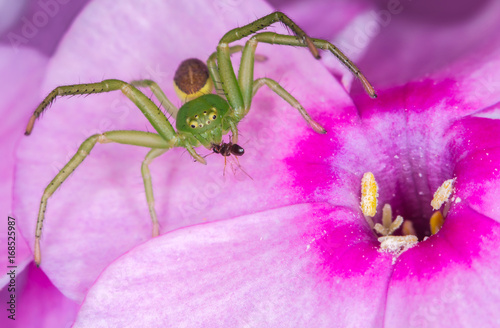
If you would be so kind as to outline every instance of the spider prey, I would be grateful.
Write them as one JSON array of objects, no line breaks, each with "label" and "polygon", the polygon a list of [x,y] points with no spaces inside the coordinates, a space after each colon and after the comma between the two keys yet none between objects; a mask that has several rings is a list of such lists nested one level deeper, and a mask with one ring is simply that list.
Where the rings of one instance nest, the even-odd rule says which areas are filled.
[{"label": "spider prey", "polygon": [[[35,261],[39,266],[41,261],[40,238],[48,199],[63,182],[86,157],[97,143],[118,143],[146,147],[151,149],[146,156],[141,168],[148,205],[153,225],[152,234],[156,237],[159,233],[159,225],[154,207],[152,183],[148,166],[157,157],[174,147],[184,147],[196,161],[206,164],[205,160],[193,148],[201,145],[208,149],[225,156],[236,153],[241,156],[243,149],[237,145],[238,135],[237,125],[248,113],[251,106],[252,98],[259,88],[265,85],[297,109],[309,125],[318,133],[326,133],[325,129],[318,123],[314,121],[296,99],[275,81],[268,78],[253,79],[254,61],[258,59],[254,53],[259,42],[292,46],[307,47],[316,59],[320,58],[318,49],[329,50],[360,80],[367,93],[372,97],[376,97],[374,89],[355,65],[333,45],[327,41],[308,37],[303,30],[281,12],[274,12],[251,23],[229,31],[221,38],[216,51],[207,59],[207,66],[199,60],[188,60],[179,67],[174,78],[174,86],[177,92],[185,103],[179,110],[170,102],[156,83],[150,80],[141,80],[128,83],[118,80],[110,79],[95,83],[60,86],[54,89],[39,105],[30,119],[25,134],[29,135],[33,128],[35,121],[50,103],[58,96],[99,93],[120,90],[139,108],[149,121],[157,133],[138,131],[111,131],[93,135],[84,141],[77,152],[47,186],[42,196],[36,227],[34,251]],[[176,120],[176,131],[165,116],[159,109],[138,87],[150,88],[169,114]],[[271,32],[255,33],[279,21],[293,31],[294,35],[284,35]],[[242,55],[237,78],[230,59],[230,54],[242,51]],[[225,96],[212,94],[213,81],[221,84]],[[244,46],[229,46],[229,44],[247,36],[251,36]],[[223,143],[221,138],[231,131],[231,143]]]}]

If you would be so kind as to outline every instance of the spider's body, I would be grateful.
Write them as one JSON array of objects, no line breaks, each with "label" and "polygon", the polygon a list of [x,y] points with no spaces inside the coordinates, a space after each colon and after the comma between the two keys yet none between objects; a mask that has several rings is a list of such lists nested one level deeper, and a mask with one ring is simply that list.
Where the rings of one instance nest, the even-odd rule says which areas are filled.
[{"label": "spider's body", "polygon": [[[319,58],[318,48],[330,51],[349,69],[359,78],[365,89],[372,98],[376,96],[373,88],[356,66],[332,44],[325,40],[309,38],[295,23],[282,13],[275,12],[246,25],[227,32],[220,41],[216,51],[207,59],[207,65],[196,59],[189,59],[180,65],[174,77],[174,89],[185,103],[179,110],[174,106],[155,82],[148,80],[141,80],[128,83],[118,80],[106,80],[96,83],[61,86],[54,89],[38,106],[28,123],[25,134],[30,135],[36,120],[49,104],[58,96],[99,93],[119,90],[135,103],[151,124],[157,133],[117,130],[93,135],[84,141],[77,152],[49,184],[43,193],[36,227],[34,252],[37,265],[41,263],[40,239],[47,202],[50,197],[90,152],[96,143],[118,143],[146,147],[151,149],[142,164],[141,170],[151,217],[153,224],[153,236],[159,235],[159,225],[154,207],[153,191],[149,165],[155,158],[175,147],[184,147],[196,161],[205,164],[205,160],[193,148],[202,145],[206,148],[225,157],[232,155],[241,156],[244,151],[237,143],[238,137],[238,124],[250,111],[253,96],[264,84],[295,108],[317,133],[326,133],[325,129],[312,119],[300,103],[277,82],[268,78],[253,79],[254,61],[262,59],[254,53],[259,42],[292,46],[307,47],[315,58]],[[167,111],[176,121],[176,131],[156,104],[137,88],[149,88]],[[296,35],[284,35],[271,32],[256,33],[279,20]],[[243,52],[237,76],[231,63],[230,54]],[[230,46],[229,43],[251,36],[244,46]],[[212,95],[213,82],[222,87],[223,95]],[[222,137],[231,131],[231,138],[229,142],[223,142]]]},{"label": "spider's body", "polygon": [[180,108],[177,114],[176,123],[177,133],[185,138],[194,138],[202,145],[210,150],[213,144],[220,144],[222,141],[222,136],[227,133],[230,128],[230,122],[236,124],[230,114],[229,105],[226,100],[219,96],[214,94],[207,94],[201,96],[186,103]]}]

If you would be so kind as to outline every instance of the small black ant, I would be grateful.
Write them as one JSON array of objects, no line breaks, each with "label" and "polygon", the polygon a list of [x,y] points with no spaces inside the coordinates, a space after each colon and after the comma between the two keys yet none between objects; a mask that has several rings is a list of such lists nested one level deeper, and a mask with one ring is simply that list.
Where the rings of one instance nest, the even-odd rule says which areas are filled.
[{"label": "small black ant", "polygon": [[223,142],[219,145],[220,144],[212,144],[212,151],[215,153],[220,154],[225,157],[227,157],[231,155],[238,156],[242,156],[244,153],[244,149],[240,146],[237,144],[233,144],[231,141],[227,143]]},{"label": "small black ant", "polygon": [[[225,176],[226,159],[232,155],[234,155],[236,160],[236,164],[239,169],[246,175],[251,179],[253,180],[253,178],[247,173],[243,170],[238,161],[237,157],[242,156],[244,153],[244,149],[240,146],[237,144],[233,144],[230,140],[228,143],[224,142],[221,142],[221,144],[212,144],[212,148],[213,153],[221,154],[224,158],[225,161],[224,166],[224,174]],[[231,163],[231,168],[233,169],[233,173],[235,172]]]}]

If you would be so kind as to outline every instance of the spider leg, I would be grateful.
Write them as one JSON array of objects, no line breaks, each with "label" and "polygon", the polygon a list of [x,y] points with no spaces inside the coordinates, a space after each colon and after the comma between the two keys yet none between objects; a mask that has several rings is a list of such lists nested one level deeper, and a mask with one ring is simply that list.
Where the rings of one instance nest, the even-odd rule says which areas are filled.
[{"label": "spider leg", "polygon": [[282,98],[299,111],[302,116],[311,127],[317,132],[323,134],[327,132],[320,124],[313,120],[301,104],[288,92],[277,82],[271,79],[267,78],[261,78],[254,81],[253,86],[252,98],[261,86],[266,85],[273,91]]},{"label": "spider leg", "polygon": [[[331,43],[325,40],[312,38],[311,40],[317,48],[329,51],[338,58],[340,62],[346,66],[361,82],[365,90],[371,98],[376,98],[376,93],[373,87],[355,64],[350,59]],[[294,36],[277,34],[272,32],[264,32],[255,35],[248,41],[243,52],[243,57],[246,53],[255,52],[256,45],[251,41],[253,40],[266,43],[293,46],[306,47],[303,43]],[[247,54],[248,57],[250,54]]]},{"label": "spider leg", "polygon": [[[97,143],[108,143],[112,142],[131,145],[154,148],[147,156],[143,164],[143,175],[148,203],[151,213],[151,208],[150,197],[152,201],[151,179],[150,180],[149,170],[144,170],[144,166],[148,165],[152,159],[160,155],[169,149],[177,146],[174,142],[165,140],[159,135],[153,133],[138,131],[111,131],[100,134],[94,134],[83,142],[76,153],[53,179],[46,188],[42,196],[36,225],[34,253],[36,265],[40,265],[41,260],[40,241],[45,213],[48,200],[52,195],[68,177],[83,161]],[[153,209],[154,217],[152,213],[153,227],[153,235],[155,232],[155,226],[158,227],[158,223]]]},{"label": "spider leg", "polygon": [[[219,89],[222,83],[218,70],[217,64],[216,61],[217,52],[213,52],[209,57],[207,61],[207,65],[209,72],[211,78],[215,85],[217,90]],[[239,45],[229,47],[229,55],[239,52],[243,50],[243,46]]]},{"label": "spider leg", "polygon": [[228,31],[220,40],[219,46],[230,43],[234,41],[239,40],[271,25],[276,22],[280,21],[289,28],[290,28],[295,35],[295,39],[300,41],[303,46],[307,46],[312,54],[316,59],[320,58],[318,50],[311,40],[304,31],[282,12],[274,12],[244,26]]},{"label": "spider leg", "polygon": [[[254,61],[253,59],[258,42],[262,42],[272,44],[276,44],[294,46],[305,46],[297,38],[293,36],[277,34],[272,32],[264,32],[255,35],[248,40],[243,51],[241,62],[238,75],[238,81],[242,94],[245,110],[247,113],[250,107],[253,94],[253,77]],[[330,43],[324,40],[316,39],[311,39],[319,48],[331,51],[334,55],[338,57],[345,66],[350,69],[352,73],[360,79],[368,94],[372,97],[376,97],[375,91],[368,81],[360,71],[343,53]]]},{"label": "spider leg", "polygon": [[120,90],[138,107],[155,129],[165,140],[175,140],[177,137],[174,129],[166,117],[151,100],[134,86],[122,81],[121,80],[107,80],[97,83],[62,86],[56,87],[42,102],[36,109],[28,123],[25,134],[29,135],[33,128],[35,121],[51,102],[58,96],[85,94],[101,93]]},{"label": "spider leg", "polygon": [[148,79],[142,80],[136,80],[129,83],[136,87],[146,87],[150,88],[154,95],[159,100],[161,104],[175,120],[177,116],[178,108],[172,104],[172,103],[166,96],[162,89],[158,85],[157,83],[153,81]]},{"label": "spider leg", "polygon": [[[241,39],[267,27],[276,22],[280,21],[292,30],[296,36],[295,37],[302,45],[307,46],[315,58],[319,58],[318,50],[311,40],[302,29],[297,26],[294,22],[281,12],[274,12],[240,28],[236,28],[226,33],[221,39],[217,48],[217,61],[220,80],[228,101],[234,111],[236,117],[241,119],[244,115],[245,107],[244,97],[241,91],[247,91],[243,86],[239,85],[230,59],[231,50],[228,44]],[[253,67],[252,65],[251,77],[250,79],[253,80]],[[252,53],[252,64],[253,66],[254,56]],[[250,85],[249,90],[250,94],[252,89]],[[240,74],[242,72],[240,66]]]},{"label": "spider leg", "polygon": [[[207,61],[207,66],[212,80],[216,86],[216,89],[220,89],[221,82],[216,61],[217,52],[213,52],[209,57]],[[234,54],[235,53],[240,52],[243,50],[243,46],[239,45],[235,45],[237,46],[233,46],[229,47],[229,51],[230,55]],[[259,54],[254,54],[255,61],[262,62],[267,61],[267,57],[263,55]]]},{"label": "spider leg", "polygon": [[142,163],[141,170],[142,175],[144,183],[145,191],[149,210],[150,214],[153,224],[152,236],[155,237],[159,235],[159,225],[155,209],[155,204],[151,176],[149,168],[149,164],[156,158],[163,154],[169,150],[169,148],[153,148],[147,153],[146,157]]}]

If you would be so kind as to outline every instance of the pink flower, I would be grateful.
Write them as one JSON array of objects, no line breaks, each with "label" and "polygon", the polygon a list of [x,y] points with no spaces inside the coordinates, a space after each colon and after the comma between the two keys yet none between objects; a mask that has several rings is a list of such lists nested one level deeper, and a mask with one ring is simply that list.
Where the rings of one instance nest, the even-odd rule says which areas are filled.
[{"label": "pink flower", "polygon": [[[36,268],[31,264],[33,256],[20,228],[20,219],[13,210],[12,202],[13,176],[15,161],[15,150],[23,136],[26,123],[40,99],[39,91],[50,55],[54,50],[55,46],[76,13],[87,1],[74,1],[70,4],[59,4],[54,1],[17,1],[3,4],[0,16],[0,86],[1,84],[0,110],[2,117],[0,124],[1,137],[0,150],[2,156],[0,175],[2,187],[0,198],[0,206],[3,210],[4,220],[0,227],[0,243],[2,244],[0,262],[1,273],[0,286],[0,299],[5,308],[0,319],[0,327],[67,327],[73,321],[78,304],[62,295],[50,282],[42,270]],[[47,21],[36,21],[34,26],[34,17],[47,18]]]},{"label": "pink flower", "polygon": [[[465,325],[476,324],[491,325],[498,320],[498,209],[494,201],[498,188],[496,137],[495,107],[500,94],[494,82],[498,65],[498,39],[492,33],[498,8],[492,3],[467,23],[431,28],[420,34],[410,27],[420,25],[398,12],[370,43],[353,49],[366,54],[360,66],[379,86],[380,100],[369,100],[354,82],[351,95],[303,49],[260,45],[257,51],[270,57],[266,63],[256,63],[256,75],[275,78],[298,98],[314,117],[328,129],[328,135],[316,135],[290,106],[269,91],[259,91],[248,118],[239,125],[246,153],[240,163],[253,180],[228,168],[225,181],[222,177],[223,158],[211,155],[205,168],[177,149],[157,159],[151,167],[162,232],[178,229],[149,241],[151,225],[143,192],[140,164],[147,150],[119,145],[99,145],[49,202],[42,240],[42,270],[64,295],[79,302],[85,297],[75,326],[244,326],[328,326]],[[157,1],[138,6],[134,1],[102,1],[90,3],[69,30],[50,62],[41,97],[57,85],[116,78],[127,80],[153,77],[174,100],[170,81],[177,64],[187,57],[207,58],[224,32],[273,11],[266,4],[227,1],[178,5]],[[89,134],[114,129],[149,129],[146,119],[118,93],[59,99],[36,126],[33,135],[20,141],[14,191],[14,214],[19,220],[19,228],[32,245],[39,200],[44,187]],[[375,173],[379,182],[380,203],[391,203],[395,212],[414,222],[421,237],[428,223],[432,194],[444,180],[456,177],[456,197],[441,231],[395,258],[379,249],[380,245],[359,210],[360,177],[369,170]],[[405,44],[389,51],[391,35],[404,36],[405,30],[422,43],[429,41],[429,53],[451,36],[474,48],[449,48],[454,56],[439,56],[425,71],[412,62],[408,69],[407,57],[427,58],[424,51]],[[457,32],[481,31],[487,40],[475,41],[469,34],[459,39]],[[362,14],[357,22],[370,22]],[[363,6],[355,13],[371,11]],[[312,23],[323,24],[327,18]]]},{"label": "pink flower", "polygon": [[[196,12],[205,14],[191,17],[193,8],[180,4],[176,6],[160,1],[139,7],[133,2],[122,2],[117,7],[113,1],[91,2],[72,25],[51,61],[41,94],[45,95],[57,85],[114,78],[130,81],[141,78],[150,78],[158,82],[174,104],[180,105],[171,86],[176,66],[187,57],[208,58],[223,34],[240,22],[249,22],[272,11],[271,7],[262,3],[232,5],[224,2],[198,2]],[[41,267],[55,285],[69,298],[81,301],[93,282],[107,265],[128,250],[151,238],[151,223],[146,202],[140,167],[148,149],[112,144],[98,144],[87,159],[49,200],[41,243],[42,255]],[[298,113],[278,97],[262,91],[254,100],[252,113],[239,126],[241,133],[240,143],[247,150],[240,163],[253,179],[240,172],[233,174],[236,165],[228,164],[224,175],[224,159],[220,156],[208,156],[206,166],[196,163],[183,149],[174,149],[152,163],[151,170],[158,214],[162,233],[185,226],[228,218],[300,202],[302,195],[286,188],[287,182],[277,172],[287,172],[287,164],[274,159],[285,158],[294,135],[300,137],[313,133]],[[37,123],[31,136],[22,139],[18,152],[15,193],[15,212],[20,221],[19,225],[32,246],[40,198],[45,187],[86,138],[94,133],[117,129],[153,130],[138,109],[119,92],[83,97],[59,98]],[[266,62],[255,64],[256,76],[264,76],[271,71],[297,98],[306,99],[309,92],[339,94],[338,103],[351,101],[342,88],[306,50],[277,48],[286,58],[276,58],[276,47],[261,45],[258,52],[270,57]],[[319,99],[305,104],[312,115],[323,100]],[[197,28],[172,28],[186,23],[186,16],[196,23]],[[310,75],[318,79],[307,84],[298,84],[302,77]],[[300,61],[308,62],[307,66],[287,70]],[[210,26],[210,33],[199,34],[204,26]],[[208,151],[201,149],[201,155],[208,155]]]}]

